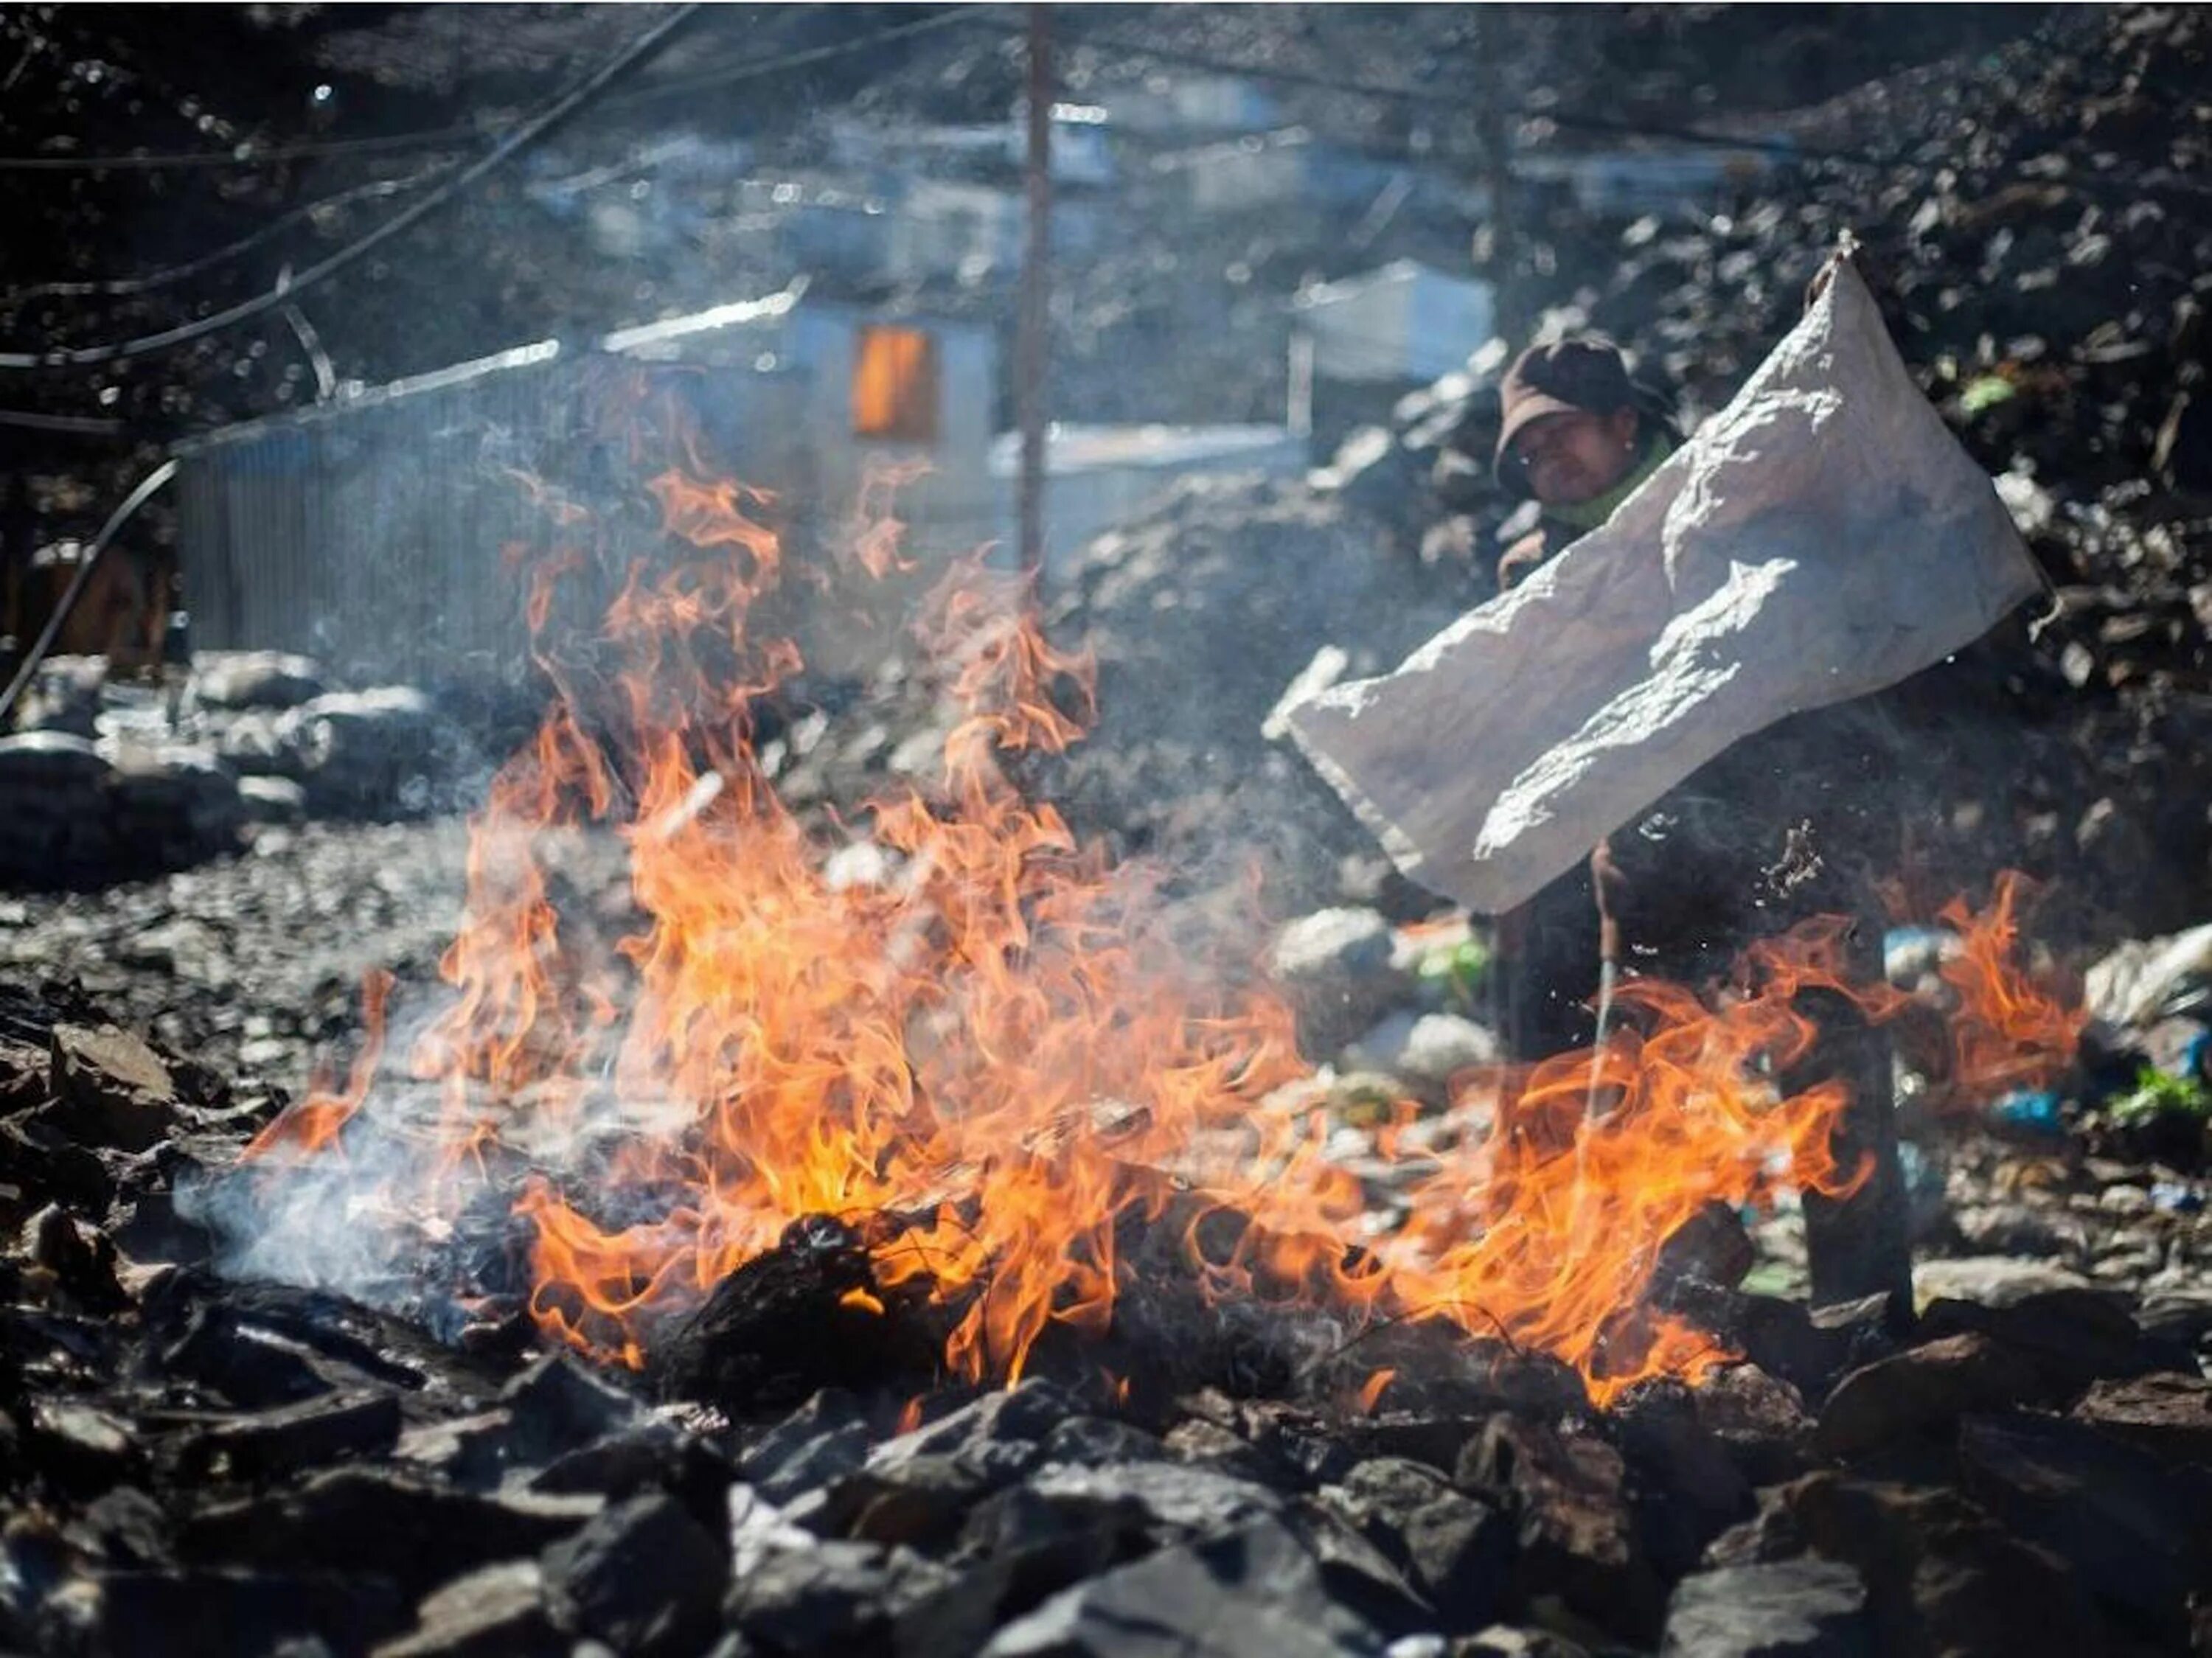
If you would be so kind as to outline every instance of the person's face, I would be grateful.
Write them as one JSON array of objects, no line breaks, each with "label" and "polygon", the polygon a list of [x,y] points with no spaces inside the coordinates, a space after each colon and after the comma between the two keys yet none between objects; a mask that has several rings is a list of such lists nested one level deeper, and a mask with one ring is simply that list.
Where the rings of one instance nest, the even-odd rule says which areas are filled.
[{"label": "person's face", "polygon": [[1593,500],[1615,487],[1633,463],[1638,416],[1632,408],[1607,414],[1577,410],[1552,414],[1534,422],[1516,436],[1511,448],[1532,494],[1545,506],[1575,506]]}]

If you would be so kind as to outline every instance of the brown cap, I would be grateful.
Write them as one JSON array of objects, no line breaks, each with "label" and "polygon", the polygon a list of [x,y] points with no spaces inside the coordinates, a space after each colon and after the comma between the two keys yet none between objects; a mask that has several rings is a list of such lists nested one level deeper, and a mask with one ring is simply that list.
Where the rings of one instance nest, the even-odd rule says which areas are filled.
[{"label": "brown cap", "polygon": [[1493,462],[1500,483],[1511,489],[1519,487],[1514,469],[1506,465],[1514,439],[1532,422],[1553,415],[1577,411],[1607,414],[1639,403],[1623,355],[1617,347],[1600,337],[1583,337],[1529,348],[1514,362],[1500,386],[1502,422]]}]

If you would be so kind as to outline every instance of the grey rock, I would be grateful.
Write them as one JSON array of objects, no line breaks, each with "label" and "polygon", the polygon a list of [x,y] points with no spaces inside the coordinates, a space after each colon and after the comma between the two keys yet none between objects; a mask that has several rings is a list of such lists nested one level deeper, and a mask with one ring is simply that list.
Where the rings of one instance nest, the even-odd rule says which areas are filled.
[{"label": "grey rock", "polygon": [[307,793],[303,786],[291,779],[271,775],[241,775],[237,781],[237,793],[243,819],[250,823],[295,824],[304,820],[307,811]]},{"label": "grey rock", "polygon": [[957,1586],[958,1575],[908,1549],[830,1540],[800,1548],[773,1550],[735,1575],[725,1601],[724,1615],[759,1652],[794,1657],[841,1650],[884,1650],[900,1622]]},{"label": "grey rock", "polygon": [[1332,1595],[1321,1564],[1303,1540],[1279,1521],[1262,1519],[1225,1536],[1167,1549],[1066,1590],[1000,1630],[983,1649],[984,1658],[1345,1658],[1382,1654],[1389,1643],[1385,1632]]},{"label": "grey rock", "polygon": [[740,1474],[771,1502],[781,1503],[858,1470],[866,1460],[871,1441],[869,1428],[856,1400],[838,1390],[825,1388],[751,1444],[739,1461]]},{"label": "grey rock", "polygon": [[674,1497],[658,1493],[637,1497],[602,1512],[573,1537],[546,1550],[543,1561],[548,1599],[563,1627],[598,1637],[619,1652],[641,1654],[651,1658],[696,1652],[714,1627],[728,1576],[728,1561],[723,1551]]},{"label": "grey rock", "polygon": [[1852,1566],[1810,1558],[1796,1561],[1725,1569],[1685,1578],[1672,1593],[1661,1649],[1662,1658],[1873,1658],[1877,1650],[1864,1584]]},{"label": "grey rock", "polygon": [[2049,1398],[2051,1385],[2020,1351],[1978,1333],[1971,1332],[1923,1343],[1856,1370],[1843,1379],[1822,1408],[1815,1442],[1823,1456],[1846,1460],[1883,1451],[1916,1435],[1947,1435],[1963,1414],[2004,1408]]},{"label": "grey rock", "polygon": [[1222,1532],[1279,1509],[1282,1499],[1267,1488],[1217,1470],[1167,1461],[1133,1461],[1098,1468],[1065,1464],[1042,1467],[1024,1482],[1024,1490],[1051,1509],[1076,1515],[1121,1511],[1140,1517],[1145,1528],[1157,1538],[1176,1540]]},{"label": "grey rock", "polygon": [[1380,1457],[1356,1466],[1339,1485],[1324,1489],[1321,1501],[1389,1558],[1432,1606],[1444,1631],[1468,1633],[1486,1625],[1501,1607],[1510,1583],[1514,1528],[1501,1511],[1455,1489],[1445,1477],[1420,1462]]},{"label": "grey rock", "polygon": [[1270,969],[1297,1012],[1303,1045],[1317,1054],[1329,1054],[1371,1021],[1401,994],[1410,991],[1410,981],[1392,972],[1392,935],[1389,920],[1376,910],[1347,907],[1321,910],[1290,922],[1278,933],[1270,957]]},{"label": "grey rock", "polygon": [[1923,1304],[1939,1298],[1974,1302],[1990,1306],[2003,1306],[2031,1295],[2057,1289],[2089,1288],[2089,1280],[2081,1274],[2046,1262],[2020,1260],[2008,1256],[1984,1256],[1923,1261],[1914,1266],[1915,1298]]},{"label": "grey rock", "polygon": [[506,1561],[468,1573],[429,1594],[420,1604],[414,1629],[374,1649],[372,1658],[550,1658],[567,1650],[569,1642],[555,1629],[544,1600],[542,1571],[536,1560]]},{"label": "grey rock", "polygon": [[306,656],[272,651],[212,651],[195,654],[190,690],[199,702],[223,708],[291,708],[322,695],[329,689],[321,666]]},{"label": "grey rock", "polygon": [[1346,1048],[1345,1058],[1352,1066],[1394,1076],[1411,1085],[1419,1096],[1435,1103],[1444,1103],[1454,1076],[1497,1064],[1502,1054],[1495,1034],[1473,1021],[1449,1012],[1415,1013],[1403,1010],[1389,1015]]}]

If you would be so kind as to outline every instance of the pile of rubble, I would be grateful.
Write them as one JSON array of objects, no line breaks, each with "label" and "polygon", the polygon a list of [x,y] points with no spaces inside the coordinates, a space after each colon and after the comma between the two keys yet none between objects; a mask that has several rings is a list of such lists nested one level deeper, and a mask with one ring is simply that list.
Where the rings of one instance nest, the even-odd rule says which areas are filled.
[{"label": "pile of rubble", "polygon": [[350,692],[334,688],[313,660],[277,653],[204,653],[188,674],[151,684],[110,677],[103,658],[59,657],[43,663],[21,707],[15,734],[0,738],[0,787],[22,805],[0,824],[0,885],[37,888],[96,884],[153,871],[182,867],[238,847],[260,829],[317,818],[416,815],[456,801],[455,786],[479,774],[469,740],[419,690],[393,685]]},{"label": "pile of rubble", "polygon": [[[1151,1384],[1143,1349],[1124,1331],[1111,1378],[1082,1359],[982,1396],[910,1365],[867,1377],[829,1350],[799,1351],[771,1387],[757,1363],[609,1372],[536,1349],[526,1316],[488,1309],[456,1345],[327,1293],[219,1278],[179,1193],[232,1163],[279,1101],[148,1046],[78,998],[9,993],[0,1006],[0,1644],[49,1654],[489,1653],[1069,1655],[1128,1651],[1504,1655],[2175,1651],[2207,1638],[2212,1399],[2185,1326],[2085,1285],[1960,1273],[1900,1335],[1864,1306],[1821,1312],[1727,1282],[1685,1274],[1665,1292],[1712,1321],[1746,1356],[1697,1388],[1647,1383],[1603,1412],[1543,1356],[1400,1327],[1340,1357],[1395,1372],[1362,1400],[1257,1361],[1172,1392]],[[775,1315],[811,1329],[866,1318],[820,1291],[841,1228],[823,1222],[725,1283],[775,1281]]]}]

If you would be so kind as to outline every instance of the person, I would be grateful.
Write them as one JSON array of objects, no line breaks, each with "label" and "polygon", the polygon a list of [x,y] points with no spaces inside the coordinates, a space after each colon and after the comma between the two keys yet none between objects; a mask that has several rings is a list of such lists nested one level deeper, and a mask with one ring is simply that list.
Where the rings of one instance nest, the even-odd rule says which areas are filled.
[{"label": "person", "polygon": [[[1903,740],[1891,709],[1878,698],[1792,717],[1735,746],[1597,845],[1589,859],[1498,920],[1503,1037],[1512,1057],[1527,1063],[1592,1042],[1604,963],[1697,986],[1724,975],[1743,946],[1817,913],[1853,915],[1852,964],[1869,977],[1880,974],[1880,927],[1866,899],[1873,878],[1893,867],[1898,828],[1890,770]],[[1530,348],[1514,362],[1501,385],[1501,424],[1493,464],[1501,487],[1540,504],[1539,525],[1501,555],[1499,587],[1510,588],[1606,520],[1680,446],[1680,434],[1662,401],[1637,381],[1622,351],[1603,337],[1580,337]],[[1887,1041],[1849,999],[1810,992],[1801,1007],[1825,1033],[1816,1051],[1781,1083],[1793,1090],[1829,1076],[1847,1080],[1855,1097],[1834,1148],[1847,1167],[1867,1156],[1872,1175],[1850,1200],[1805,1197],[1815,1303],[1883,1295],[1894,1318],[1909,1306],[1910,1287]]]},{"label": "person", "polygon": [[1512,365],[1500,389],[1502,422],[1496,452],[1496,475],[1507,494],[1537,501],[1542,511],[1537,527],[1510,545],[1500,559],[1498,573],[1500,588],[1510,587],[1569,543],[1598,527],[1679,446],[1680,431],[1654,391],[1638,384],[1621,350],[1602,337],[1585,335],[1530,348]]},{"label": "person", "polygon": [[[1590,334],[1530,347],[1513,363],[1500,386],[1501,424],[1493,461],[1496,477],[1507,494],[1539,504],[1539,523],[1503,552],[1496,572],[1500,590],[1512,587],[1576,539],[1599,527],[1679,446],[1680,430],[1656,392],[1638,384],[1625,355],[1608,339]],[[1588,1043],[1596,1033],[1589,1001],[1605,944],[1606,920],[1600,901],[1613,882],[1607,849],[1600,848],[1594,866],[1582,866],[1553,882],[1522,907],[1499,920],[1498,950],[1507,966],[1503,1038],[1515,1057],[1527,1061]]]}]

